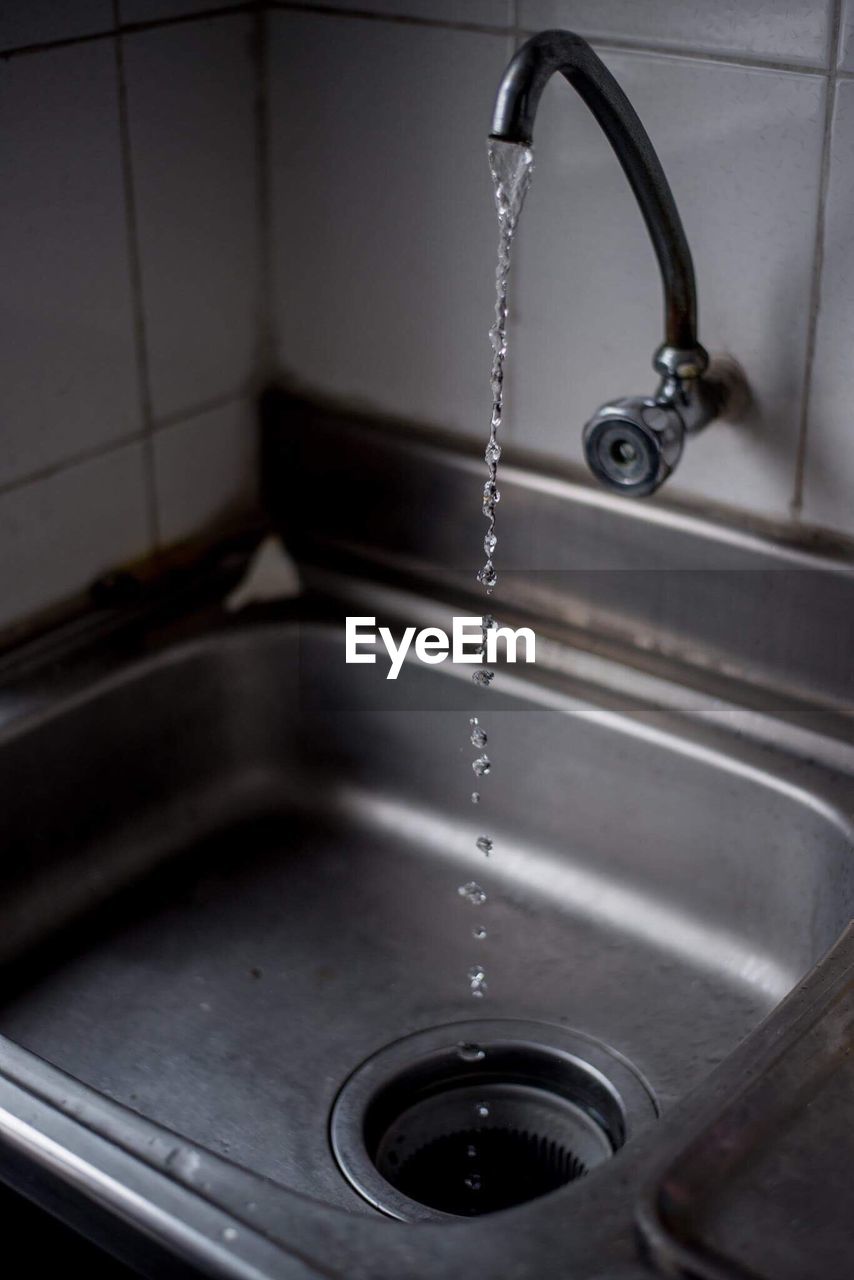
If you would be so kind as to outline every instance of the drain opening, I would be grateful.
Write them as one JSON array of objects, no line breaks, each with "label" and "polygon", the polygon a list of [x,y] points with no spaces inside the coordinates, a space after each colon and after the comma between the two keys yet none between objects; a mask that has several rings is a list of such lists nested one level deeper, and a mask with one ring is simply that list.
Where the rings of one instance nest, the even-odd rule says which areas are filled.
[{"label": "drain opening", "polygon": [[520,1204],[561,1187],[608,1158],[621,1140],[622,1124],[611,1099],[604,1100],[610,1120],[602,1120],[603,1100],[585,1070],[533,1046],[493,1045],[478,1064],[465,1064],[452,1047],[412,1066],[377,1095],[365,1115],[366,1148],[379,1174],[404,1196],[440,1213],[472,1217]]},{"label": "drain opening", "polygon": [[478,1128],[443,1136],[421,1148],[398,1169],[388,1173],[380,1168],[389,1181],[410,1198],[442,1212],[460,1216],[475,1216],[494,1212],[544,1195],[583,1175],[588,1170],[578,1157],[550,1138],[507,1129]]},{"label": "drain opening", "polygon": [[[384,1178],[407,1197],[439,1212],[461,1216],[476,1216],[520,1204],[566,1185],[610,1154],[596,1132],[586,1131],[589,1121],[537,1090],[487,1083],[480,1085],[457,1086],[413,1105],[395,1119],[383,1135],[373,1159],[377,1169]],[[481,1119],[477,1113],[488,1110],[488,1117]]]},{"label": "drain opening", "polygon": [[[625,1087],[632,1111],[655,1115],[653,1102],[632,1070],[594,1043],[554,1028],[559,1045],[507,1037],[513,1023],[493,1023],[425,1032],[386,1048],[356,1071],[340,1093],[333,1112],[331,1131],[333,1150],[345,1175],[362,1195],[380,1209],[402,1219],[480,1216],[519,1205],[569,1185],[611,1157],[627,1138],[626,1100],[600,1066],[612,1062]],[[460,1052],[461,1031],[485,1050],[478,1060]],[[599,1066],[568,1050],[581,1047]]]}]

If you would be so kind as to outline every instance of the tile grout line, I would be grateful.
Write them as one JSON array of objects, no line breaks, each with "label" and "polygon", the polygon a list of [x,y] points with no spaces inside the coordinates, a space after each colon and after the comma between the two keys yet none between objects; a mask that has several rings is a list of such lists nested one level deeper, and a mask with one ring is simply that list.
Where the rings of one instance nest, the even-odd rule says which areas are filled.
[{"label": "tile grout line", "polygon": [[5,60],[112,39],[118,32],[126,36],[217,18],[251,13],[259,0],[242,0],[242,2],[209,9],[198,10],[183,14],[177,14],[149,20],[123,23],[119,16],[117,2],[113,5],[115,17],[112,27],[76,36],[71,36],[8,47],[0,49],[0,60]]},{"label": "tile grout line", "polygon": [[826,94],[814,243],[812,276],[810,288],[807,337],[804,364],[804,375],[792,497],[790,507],[791,519],[800,521],[803,504],[806,472],[809,419],[812,397],[824,260],[827,207],[831,164],[831,149],[842,19],[842,0],[834,0],[829,45],[829,63],[825,90]]},{"label": "tile grout line", "polygon": [[[614,36],[597,37],[590,35],[584,37],[595,49],[610,52],[644,53],[688,61],[698,61],[757,70],[769,70],[791,74],[827,76],[828,70],[825,65],[810,62],[800,63],[774,57],[752,57],[748,54],[726,53],[695,46],[678,46],[662,44],[652,40]],[[526,37],[537,33],[535,28],[519,27],[519,34]]]},{"label": "tile grout line", "polygon": [[333,2],[325,3],[321,0],[265,0],[264,8],[272,10],[343,18],[349,20],[374,22],[403,26],[464,31],[494,35],[504,35],[513,34],[513,25],[498,23],[482,23],[404,14],[372,9],[367,5],[363,8],[338,8]]},{"label": "tile grout line", "polygon": [[246,399],[252,389],[247,385],[238,385],[230,390],[180,409],[153,419],[150,429],[153,435],[172,428],[219,409]]},{"label": "tile grout line", "polygon": [[[800,63],[774,57],[751,57],[747,54],[725,53],[689,46],[681,47],[662,44],[653,40],[585,36],[595,49],[608,51],[652,54],[690,61],[704,61],[750,69],[778,71],[793,74],[827,76],[827,66],[817,63]],[[524,39],[537,31],[514,20],[510,25],[466,22],[391,13],[369,9],[339,9],[332,3],[324,3],[320,0],[267,0],[266,8],[287,12],[311,14],[361,21],[368,21],[433,29],[455,30],[494,35],[509,35]]]},{"label": "tile grout line", "polygon": [[154,550],[160,545],[160,527],[155,478],[153,435],[153,417],[147,336],[143,300],[142,274],[130,132],[127,90],[118,0],[113,0],[113,9],[116,26],[114,45],[118,92],[118,114],[126,219],[126,234],[138,386],[142,424],[143,477],[150,540]]},{"label": "tile grout line", "polygon": [[[150,437],[145,428],[134,431],[125,433],[107,442],[67,455],[56,461],[0,484],[0,497],[50,478],[63,472],[83,466],[137,443],[142,444]],[[239,402],[246,399],[248,392],[246,387],[241,386],[212,399],[197,403],[153,421],[150,435],[155,436],[192,421],[203,415]]]},{"label": "tile grout line", "polygon": [[138,430],[118,437],[106,443],[92,447],[64,457],[59,461],[49,464],[9,481],[0,484],[0,497],[52,478],[65,471],[73,470],[135,444],[143,442],[145,432]]},{"label": "tile grout line", "polygon": [[[510,35],[518,38],[534,34],[534,29],[521,26],[517,20],[508,25],[477,23],[389,13],[369,9],[339,9],[332,3],[314,2],[310,0],[247,0],[243,3],[147,21],[119,23],[113,28],[80,36],[0,49],[0,60],[8,59],[113,38],[117,31],[126,36],[205,20],[256,12],[282,11],[442,30],[461,31],[491,35]],[[600,38],[588,37],[595,48],[605,51],[652,54],[690,61],[702,61],[757,70],[769,70],[792,74],[827,76],[827,66],[809,63],[799,63],[771,57],[763,58],[691,47],[680,48],[645,40],[614,37]],[[836,78],[850,78],[854,72],[835,72]]]}]

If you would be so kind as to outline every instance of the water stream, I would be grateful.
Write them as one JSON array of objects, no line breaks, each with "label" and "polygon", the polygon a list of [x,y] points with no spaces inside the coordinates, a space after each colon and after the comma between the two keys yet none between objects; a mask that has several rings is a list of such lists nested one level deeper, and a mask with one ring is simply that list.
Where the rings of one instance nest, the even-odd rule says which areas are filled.
[{"label": "water stream", "polygon": [[533,167],[533,153],[530,147],[520,144],[490,140],[488,154],[494,187],[499,229],[498,257],[496,272],[496,296],[494,320],[490,333],[492,352],[491,380],[492,408],[489,436],[484,455],[488,473],[483,493],[483,513],[489,522],[483,544],[486,560],[476,576],[488,594],[492,594],[498,580],[493,557],[497,546],[495,507],[500,499],[497,480],[501,446],[498,438],[503,416],[504,372],[507,349],[506,331],[508,308],[508,291],[512,243],[522,206],[530,184]]},{"label": "water stream", "polygon": [[[489,435],[484,455],[488,476],[483,489],[482,511],[488,522],[482,545],[486,560],[476,575],[489,597],[499,581],[494,559],[498,541],[496,530],[496,507],[500,499],[498,484],[498,466],[501,454],[499,436],[504,410],[504,373],[507,350],[508,291],[512,243],[521,209],[531,180],[533,165],[533,151],[525,145],[490,140],[488,156],[494,187],[499,233],[494,322],[490,331],[492,354],[491,378],[492,406]],[[478,786],[491,773],[492,763],[485,750],[489,736],[477,717],[472,715],[469,722],[470,742],[479,753],[471,764]],[[482,619],[481,665],[472,673],[475,684],[489,688],[495,674],[487,665],[487,637],[496,624],[488,612]],[[487,978],[483,965],[478,962],[469,967],[467,977],[471,997],[482,999],[487,993]],[[459,886],[459,892],[473,907],[481,908],[487,899],[486,890],[475,880]],[[477,850],[487,858],[493,850],[493,838],[481,833],[476,840]],[[472,937],[477,941],[486,940],[488,930],[478,922],[472,929]],[[472,803],[480,805],[481,793],[477,788],[471,794]]]}]

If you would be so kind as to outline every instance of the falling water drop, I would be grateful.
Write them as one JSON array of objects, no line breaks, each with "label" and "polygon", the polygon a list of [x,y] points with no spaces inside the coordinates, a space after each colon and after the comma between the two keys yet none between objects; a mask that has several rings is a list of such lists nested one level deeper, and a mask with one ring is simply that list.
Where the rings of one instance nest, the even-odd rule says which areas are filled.
[{"label": "falling water drop", "polygon": [[476,940],[484,940],[487,936],[487,931],[483,926],[477,925],[472,930],[472,937]]},{"label": "falling water drop", "polygon": [[491,518],[494,514],[494,509],[501,499],[501,495],[495,483],[490,480],[485,483],[483,491],[483,498],[482,507],[484,515]]},{"label": "falling water drop", "polygon": [[476,882],[472,881],[458,887],[458,894],[463,897],[473,906],[481,906],[486,901],[487,897],[485,890]]},{"label": "falling water drop", "polygon": [[476,758],[472,763],[473,772],[480,778],[489,774],[491,769],[491,762],[485,754]]},{"label": "falling water drop", "polygon": [[473,965],[468,971],[468,977],[471,995],[475,998],[483,998],[487,992],[486,975],[484,969],[479,965]]},{"label": "falling water drop", "polygon": [[469,722],[471,728],[470,741],[477,749],[483,749],[487,743],[487,733],[481,728],[477,717],[471,717]]},{"label": "falling water drop", "polygon": [[476,805],[480,803],[480,793],[474,790],[471,794],[471,802]]},{"label": "falling water drop", "polygon": [[472,674],[472,679],[476,684],[487,687],[491,684],[494,678],[494,671],[484,668],[479,668]]},{"label": "falling water drop", "polygon": [[476,848],[488,857],[493,847],[493,842],[489,837],[482,835],[476,839]]}]

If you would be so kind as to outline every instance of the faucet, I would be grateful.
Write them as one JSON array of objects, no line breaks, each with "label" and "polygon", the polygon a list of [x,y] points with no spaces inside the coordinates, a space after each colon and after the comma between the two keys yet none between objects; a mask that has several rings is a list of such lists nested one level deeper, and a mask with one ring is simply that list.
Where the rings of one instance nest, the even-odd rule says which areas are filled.
[{"label": "faucet", "polygon": [[609,489],[631,496],[645,496],[656,491],[672,472],[681,455],[686,434],[697,432],[735,402],[748,399],[742,374],[734,362],[708,373],[709,357],[697,338],[697,299],[692,257],[674,199],[657,154],[638,116],[620,86],[585,40],[569,31],[547,30],[534,36],[518,49],[501,79],[494,111],[490,139],[530,146],[539,98],[552,74],[559,71],[582,98],[602,128],[627,177],[639,205],[658,260],[664,293],[664,341],[653,356],[653,367],[662,380],[652,397],[631,396],[603,404],[583,428],[583,443],[587,462],[595,477]]}]

